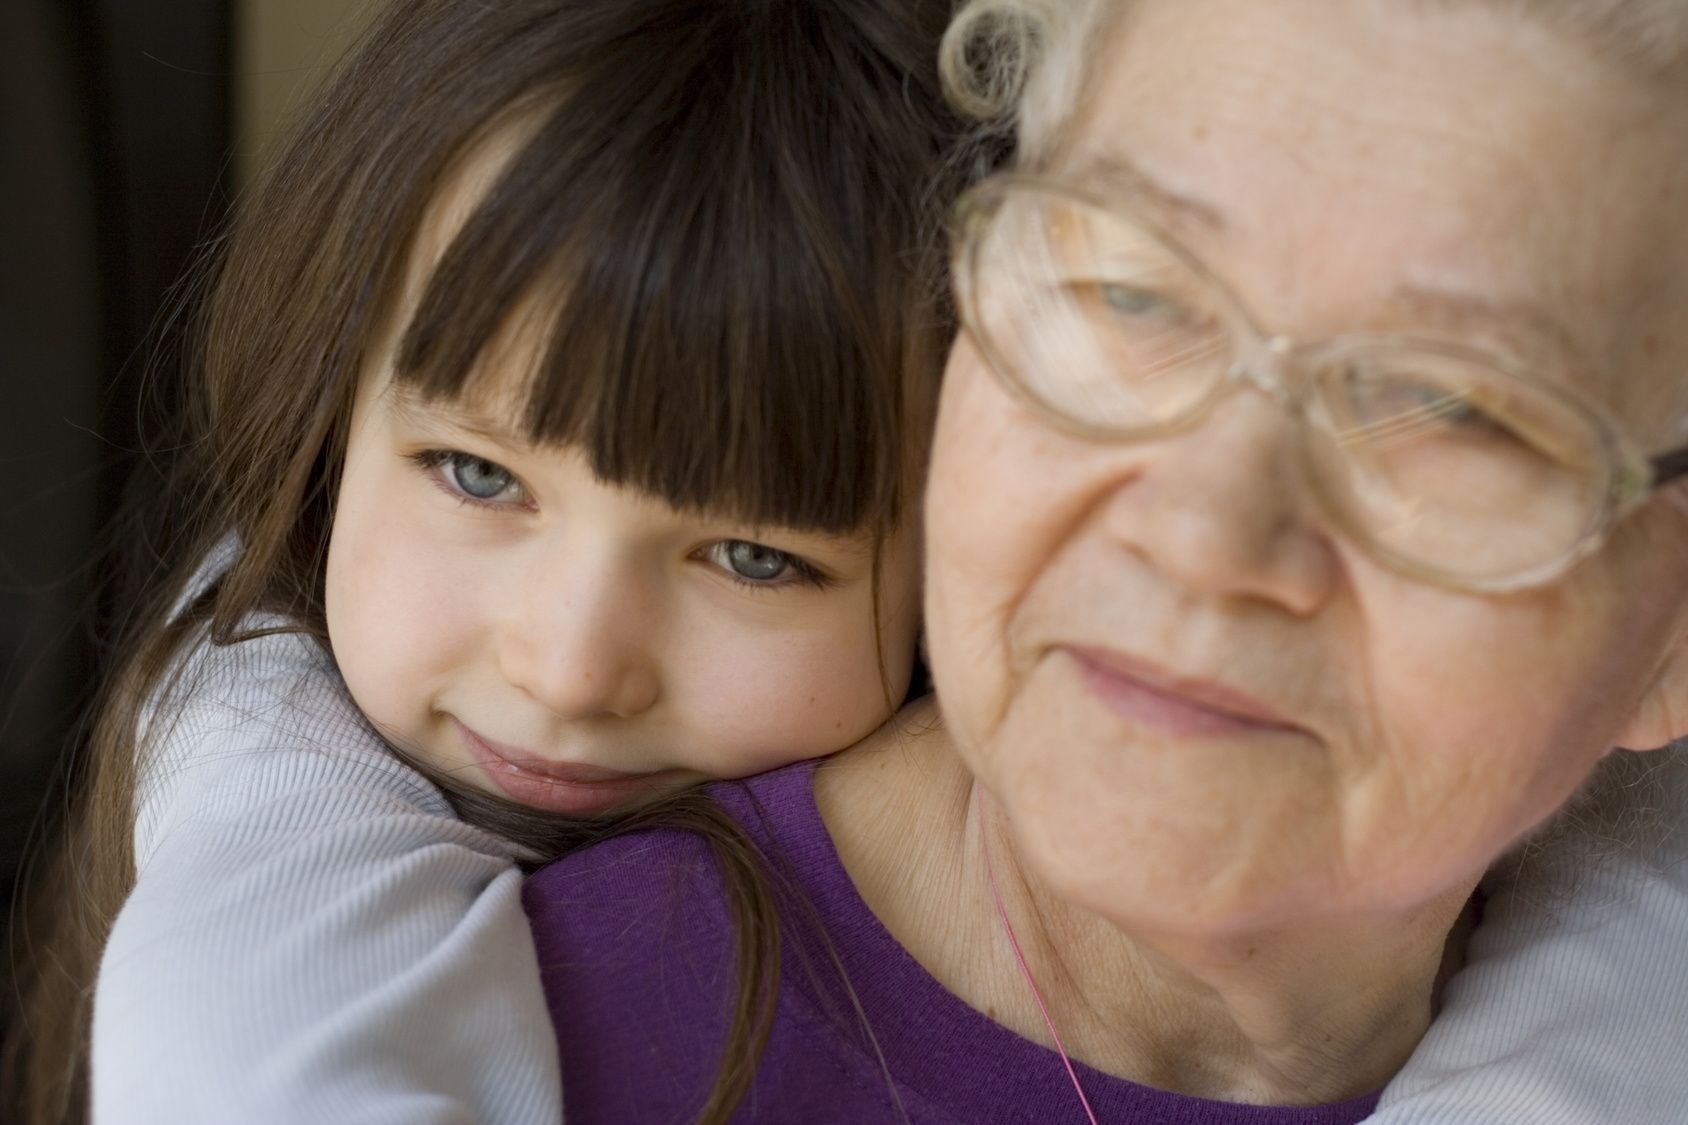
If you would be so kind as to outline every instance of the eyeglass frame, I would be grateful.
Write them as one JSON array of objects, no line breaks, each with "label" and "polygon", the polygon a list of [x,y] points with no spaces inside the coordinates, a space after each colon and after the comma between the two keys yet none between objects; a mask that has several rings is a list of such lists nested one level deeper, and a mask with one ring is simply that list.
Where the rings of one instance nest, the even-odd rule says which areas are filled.
[{"label": "eyeglass frame", "polygon": [[[1285,363],[1296,356],[1355,348],[1404,348],[1472,362],[1543,393],[1589,423],[1604,455],[1605,481],[1598,510],[1578,538],[1557,559],[1499,579],[1475,579],[1446,572],[1398,554],[1361,529],[1350,528],[1345,506],[1329,495],[1316,470],[1307,474],[1328,510],[1362,548],[1399,573],[1446,588],[1479,593],[1506,593],[1546,584],[1601,548],[1617,525],[1651,500],[1661,488],[1688,477],[1688,444],[1656,454],[1644,453],[1603,405],[1532,374],[1503,357],[1470,345],[1407,334],[1348,332],[1306,341],[1264,330],[1234,290],[1162,224],[1091,189],[1049,177],[1017,172],[993,173],[964,193],[955,205],[952,223],[952,280],[961,326],[970,335],[999,381],[1019,403],[1048,425],[1091,442],[1122,443],[1168,437],[1197,427],[1220,401],[1242,385],[1261,390],[1291,414],[1298,427],[1300,456],[1309,458],[1305,386],[1310,380],[1293,378],[1299,365]],[[980,329],[974,282],[983,231],[1006,199],[1018,191],[1063,197],[1143,230],[1213,292],[1235,347],[1228,370],[1178,419],[1167,425],[1126,429],[1093,423],[1061,411],[1035,394],[994,345],[988,332]]]}]

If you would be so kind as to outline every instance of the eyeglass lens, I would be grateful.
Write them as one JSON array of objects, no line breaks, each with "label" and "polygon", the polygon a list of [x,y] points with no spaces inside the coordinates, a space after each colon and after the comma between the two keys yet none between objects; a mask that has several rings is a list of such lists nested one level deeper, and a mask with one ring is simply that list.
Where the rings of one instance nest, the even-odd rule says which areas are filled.
[{"label": "eyeglass lens", "polygon": [[[1608,456],[1599,430],[1575,408],[1527,381],[1464,354],[1355,339],[1300,348],[1287,361],[1298,374],[1310,467],[1350,532],[1408,565],[1474,581],[1488,581],[1546,566],[1574,549],[1603,514]],[[1051,192],[1024,189],[1006,191],[976,234],[969,258],[970,321],[996,366],[1032,403],[1079,430],[1122,439],[1154,437],[1188,423],[1214,399],[1231,377],[1252,331],[1221,288],[1160,234],[1117,213]]]}]

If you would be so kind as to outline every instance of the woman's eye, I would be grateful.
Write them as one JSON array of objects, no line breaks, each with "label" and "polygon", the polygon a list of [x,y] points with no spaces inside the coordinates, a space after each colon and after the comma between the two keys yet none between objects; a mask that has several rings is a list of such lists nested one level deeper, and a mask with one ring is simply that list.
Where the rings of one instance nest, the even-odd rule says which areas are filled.
[{"label": "woman's eye", "polygon": [[1141,316],[1167,312],[1169,304],[1159,293],[1129,285],[1103,283],[1099,287],[1100,294],[1107,305],[1115,312],[1135,316]]},{"label": "woman's eye", "polygon": [[1372,389],[1373,403],[1367,412],[1390,419],[1413,418],[1421,429],[1433,428],[1443,432],[1456,432],[1473,437],[1516,439],[1518,435],[1498,415],[1466,393],[1429,380],[1406,376],[1386,379]]},{"label": "woman's eye", "polygon": [[1198,323],[1199,315],[1177,295],[1167,290],[1143,285],[1113,282],[1099,282],[1096,286],[1096,294],[1115,323],[1126,323],[1134,327],[1140,325],[1161,329],[1180,329]]}]

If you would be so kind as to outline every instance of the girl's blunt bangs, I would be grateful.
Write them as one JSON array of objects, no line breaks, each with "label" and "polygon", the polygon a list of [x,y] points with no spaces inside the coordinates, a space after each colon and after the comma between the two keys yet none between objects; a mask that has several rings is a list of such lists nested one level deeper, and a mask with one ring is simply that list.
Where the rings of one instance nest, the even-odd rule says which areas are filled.
[{"label": "girl's blunt bangs", "polygon": [[[393,378],[428,399],[461,400],[502,374],[483,370],[515,314],[541,344],[527,354],[520,429],[535,444],[569,444],[583,451],[601,479],[650,492],[681,508],[725,512],[746,521],[841,533],[893,525],[923,461],[926,419],[950,331],[949,312],[933,288],[936,222],[925,212],[941,128],[884,92],[920,69],[860,49],[860,37],[831,36],[826,4],[719,5],[714,19],[694,13],[670,52],[652,55],[647,37],[580,69],[453,238],[430,278],[400,341]],[[754,18],[768,24],[759,40],[741,26]],[[903,151],[885,149],[887,138],[909,138]]]}]

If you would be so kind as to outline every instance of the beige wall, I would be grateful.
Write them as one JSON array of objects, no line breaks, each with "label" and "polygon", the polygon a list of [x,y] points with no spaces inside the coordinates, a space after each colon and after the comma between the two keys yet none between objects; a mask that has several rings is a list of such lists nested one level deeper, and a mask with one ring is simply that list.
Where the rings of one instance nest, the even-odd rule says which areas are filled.
[{"label": "beige wall", "polygon": [[381,0],[237,0],[235,62],[238,78],[235,91],[237,175],[245,183],[295,108],[318,80],[329,70]]}]

